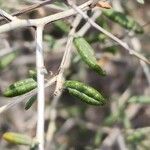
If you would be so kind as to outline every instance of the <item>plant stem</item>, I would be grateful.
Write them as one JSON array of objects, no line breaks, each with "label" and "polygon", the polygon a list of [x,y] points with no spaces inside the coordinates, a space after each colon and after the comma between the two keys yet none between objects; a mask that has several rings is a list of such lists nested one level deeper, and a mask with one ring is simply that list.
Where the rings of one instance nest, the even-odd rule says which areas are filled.
[{"label": "plant stem", "polygon": [[1,16],[8,21],[13,21],[17,19],[18,18],[14,17],[6,12],[4,10],[0,9],[0,16]]},{"label": "plant stem", "polygon": [[53,139],[54,133],[56,129],[55,126],[55,122],[57,117],[57,113],[56,108],[60,97],[62,93],[63,85],[64,81],[64,77],[63,75],[65,70],[70,66],[72,49],[72,44],[75,33],[75,31],[81,20],[81,17],[78,15],[77,15],[72,25],[72,28],[69,33],[67,42],[64,54],[60,65],[59,70],[57,77],[56,85],[54,93],[54,96],[51,104],[50,117],[50,123],[48,127],[48,130],[46,138],[49,144],[51,144],[51,143]]},{"label": "plant stem", "polygon": [[38,150],[44,150],[44,109],[45,105],[44,88],[44,72],[43,74],[44,65],[43,48],[42,44],[43,42],[43,26],[38,26],[36,32],[36,60],[37,76],[37,98],[38,102],[37,107],[37,134],[36,132],[37,139],[39,143]]}]

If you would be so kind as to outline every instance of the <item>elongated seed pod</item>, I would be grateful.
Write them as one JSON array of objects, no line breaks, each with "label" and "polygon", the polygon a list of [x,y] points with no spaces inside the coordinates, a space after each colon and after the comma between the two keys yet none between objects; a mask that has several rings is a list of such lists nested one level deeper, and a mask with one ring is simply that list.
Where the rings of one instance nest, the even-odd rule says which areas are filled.
[{"label": "elongated seed pod", "polygon": [[114,10],[112,9],[108,10],[103,10],[103,14],[110,19],[115,22],[116,22],[125,28],[129,30],[131,30],[135,32],[136,33],[143,33],[143,28],[133,19],[125,14],[122,13]]},{"label": "elongated seed pod", "polygon": [[91,69],[96,72],[100,75],[106,75],[105,70],[104,72],[98,64],[96,59],[94,55],[94,51],[87,41],[82,37],[78,37],[74,39],[74,44],[78,52],[81,57],[81,58],[89,67]]},{"label": "elongated seed pod", "polygon": [[28,136],[22,134],[11,132],[7,132],[3,134],[3,138],[8,142],[12,144],[21,145],[23,145],[32,146],[33,142],[33,140]]},{"label": "elongated seed pod", "polygon": [[68,90],[70,94],[82,100],[82,101],[88,103],[86,104],[97,105],[104,105],[106,102],[105,98],[95,89],[91,87],[86,85],[86,84],[76,81],[73,81],[69,80],[71,81],[66,81],[65,84],[65,86]]},{"label": "elongated seed pod", "polygon": [[11,63],[12,63],[13,60],[17,57],[17,53],[15,52],[11,53],[10,53],[6,55],[1,58],[0,59],[0,70],[4,69],[5,68]]},{"label": "elongated seed pod", "polygon": [[32,96],[25,104],[25,109],[28,110],[33,104],[36,100],[37,98],[36,94],[35,96]]},{"label": "elongated seed pod", "polygon": [[32,90],[37,87],[37,82],[31,78],[27,78],[29,79],[25,79],[17,82],[9,86],[4,92],[4,96],[9,97],[13,97],[24,94]]}]

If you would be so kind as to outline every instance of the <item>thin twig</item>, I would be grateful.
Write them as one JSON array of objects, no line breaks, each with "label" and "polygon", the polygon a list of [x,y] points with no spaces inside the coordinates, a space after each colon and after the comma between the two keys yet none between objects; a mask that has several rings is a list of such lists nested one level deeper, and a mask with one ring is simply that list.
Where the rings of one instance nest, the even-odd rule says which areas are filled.
[{"label": "thin twig", "polygon": [[38,91],[37,98],[38,102],[37,111],[37,139],[39,143],[38,148],[40,150],[44,150],[44,112],[45,104],[44,87],[44,75],[43,71],[44,65],[43,46],[42,43],[43,45],[43,26],[38,26],[36,30],[36,61],[37,77],[37,87]]},{"label": "thin twig", "polygon": [[120,150],[128,150],[127,145],[126,147],[125,139],[122,133],[121,134],[121,130],[120,133],[117,138],[117,140],[118,146]]},{"label": "thin twig", "polygon": [[[76,33],[79,37],[80,36],[86,35],[85,34],[89,29],[91,26],[92,25],[88,22],[86,22],[86,24]],[[97,10],[93,13],[93,14],[91,18],[94,22],[101,14],[101,11]]]},{"label": "thin twig", "polygon": [[[47,5],[44,5],[45,7],[50,9],[50,10],[63,11],[69,8],[66,7],[68,6],[62,7],[64,6],[60,6],[54,3],[51,3]],[[38,4],[36,3],[42,3],[39,1],[28,0],[26,1],[32,4],[36,4],[34,3]]]},{"label": "thin twig", "polygon": [[119,128],[115,128],[115,126],[104,140],[102,143],[102,144],[99,149],[100,150],[107,150],[105,149],[110,150],[111,150],[113,145],[115,142],[117,138],[120,133],[120,129]]},{"label": "thin twig", "polygon": [[[14,19],[15,17],[12,16],[18,16],[29,12],[34,10],[38,8],[46,5],[51,3],[55,1],[56,0],[46,0],[46,1],[38,3],[39,4],[34,4],[30,6],[28,6],[28,7],[16,12],[11,14],[11,15]],[[0,21],[3,21],[4,19],[5,18],[0,18]],[[10,17],[9,20],[11,20]]]},{"label": "thin twig", "polygon": [[[10,22],[10,23],[5,24],[1,26],[0,27],[0,33],[3,33],[17,28],[26,27],[36,26],[43,25],[43,26],[51,22],[61,19],[72,16],[73,15],[77,14],[77,13],[74,9],[71,9],[61,12],[51,15],[38,19],[27,19],[29,20],[22,19]],[[89,7],[90,3],[91,5],[91,0],[88,1],[78,7],[83,10],[83,11],[91,9]]]},{"label": "thin twig", "polygon": [[76,27],[77,27],[81,19],[80,15],[79,17],[78,15],[75,19],[74,24],[73,22],[72,28],[68,36],[67,44],[65,50],[63,58],[61,64],[59,68],[59,72],[57,78],[56,87],[54,93],[54,97],[52,101],[50,115],[50,123],[48,128],[47,137],[46,137],[49,144],[51,143],[55,130],[55,122],[57,115],[56,107],[58,103],[58,101],[62,93],[62,90],[64,79],[63,75],[65,70],[69,67],[71,56],[71,49],[74,35]]},{"label": "thin twig", "polygon": [[8,21],[13,21],[17,19],[18,18],[14,17],[6,12],[4,10],[0,9],[0,15]]},{"label": "thin twig", "polygon": [[[130,35],[131,37],[129,42],[131,43],[133,47],[137,52],[141,52],[142,51],[142,47],[140,42],[138,38],[135,36],[134,37],[134,33],[130,33]],[[140,60],[140,64],[142,68],[144,73],[150,87],[150,70],[147,64],[144,62]]]}]

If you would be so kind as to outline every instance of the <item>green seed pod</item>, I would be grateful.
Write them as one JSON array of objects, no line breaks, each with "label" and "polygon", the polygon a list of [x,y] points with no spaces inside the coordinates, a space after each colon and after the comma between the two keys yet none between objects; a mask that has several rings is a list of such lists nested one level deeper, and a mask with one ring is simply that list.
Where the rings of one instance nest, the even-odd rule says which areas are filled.
[{"label": "green seed pod", "polygon": [[82,59],[89,67],[91,69],[96,72],[100,75],[106,75],[106,74],[97,63],[96,58],[94,56],[94,51],[87,41],[82,37],[78,37],[74,39],[74,44],[78,52]]},{"label": "green seed pod", "polygon": [[70,94],[82,100],[82,101],[88,103],[86,104],[97,105],[104,105],[106,102],[105,98],[95,89],[91,87],[86,85],[83,83],[76,81],[66,81],[65,84],[65,86],[68,90]]},{"label": "green seed pod", "polygon": [[10,53],[6,55],[1,58],[0,59],[0,70],[1,70],[5,68],[11,63],[12,63],[12,62],[17,56],[16,52],[12,52],[14,53]]},{"label": "green seed pod", "polygon": [[145,104],[150,104],[150,96],[134,96],[130,98],[128,102],[130,103],[134,103]]},{"label": "green seed pod", "polygon": [[21,145],[32,146],[33,144],[33,140],[28,136],[21,134],[10,132],[5,132],[7,133],[3,134],[3,139],[4,139],[8,142],[12,144]]},{"label": "green seed pod", "polygon": [[32,96],[25,104],[25,109],[28,110],[33,104],[36,100],[37,98],[36,94],[35,96]]},{"label": "green seed pod", "polygon": [[103,10],[103,14],[110,19],[115,22],[116,22],[125,28],[129,30],[131,30],[135,32],[136,33],[143,33],[143,28],[133,19],[125,14],[122,13],[114,10],[112,9],[108,10]]},{"label": "green seed pod", "polygon": [[32,79],[33,78],[27,78],[29,79],[25,79],[17,82],[9,86],[4,92],[4,96],[9,97],[13,97],[24,94],[32,90],[37,87],[37,82]]},{"label": "green seed pod", "polygon": [[29,76],[35,80],[36,82],[37,80],[37,72],[34,70],[29,70]]}]

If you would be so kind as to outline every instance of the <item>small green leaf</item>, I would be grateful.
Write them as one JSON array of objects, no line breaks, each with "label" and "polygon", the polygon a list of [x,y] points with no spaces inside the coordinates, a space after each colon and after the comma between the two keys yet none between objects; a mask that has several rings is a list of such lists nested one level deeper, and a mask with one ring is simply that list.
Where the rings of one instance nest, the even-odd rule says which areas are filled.
[{"label": "small green leaf", "polygon": [[82,37],[78,37],[74,39],[74,44],[79,54],[84,62],[88,65],[90,69],[96,72],[100,75],[106,75],[105,70],[104,72],[98,64],[96,59],[94,55],[94,51],[87,41]]},{"label": "small green leaf", "polygon": [[105,98],[95,89],[83,83],[76,81],[66,81],[65,84],[65,86],[68,90],[71,95],[76,97],[82,100],[82,101],[88,103],[86,104],[95,105],[104,105],[106,102]]},{"label": "small green leaf", "polygon": [[36,100],[37,98],[36,94],[35,96],[32,96],[25,104],[25,109],[28,110],[33,104]]},{"label": "small green leaf", "polygon": [[8,87],[4,92],[4,96],[9,97],[13,97],[24,94],[32,90],[37,87],[37,82],[31,78],[29,78],[27,79],[21,80],[16,82]]},{"label": "small green leaf", "polygon": [[143,33],[143,28],[133,19],[125,14],[122,13],[114,10],[112,9],[108,10],[103,10],[103,14],[110,19],[115,22],[116,22],[125,28],[129,30],[131,30],[135,32],[136,33]]},{"label": "small green leaf", "polygon": [[150,96],[134,96],[130,98],[128,102],[130,103],[134,103],[145,104],[150,104]]},{"label": "small green leaf", "polygon": [[17,56],[16,52],[12,52],[14,53],[10,53],[6,55],[1,58],[0,59],[0,70],[4,69],[5,68],[10,64],[12,63],[12,62]]},{"label": "small green leaf", "polygon": [[8,142],[12,144],[21,145],[32,146],[33,142],[33,141],[29,136],[17,133],[11,132],[7,132],[3,134],[3,139],[4,139]]}]

